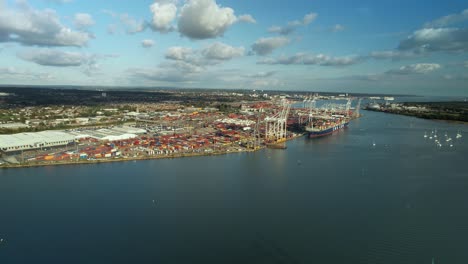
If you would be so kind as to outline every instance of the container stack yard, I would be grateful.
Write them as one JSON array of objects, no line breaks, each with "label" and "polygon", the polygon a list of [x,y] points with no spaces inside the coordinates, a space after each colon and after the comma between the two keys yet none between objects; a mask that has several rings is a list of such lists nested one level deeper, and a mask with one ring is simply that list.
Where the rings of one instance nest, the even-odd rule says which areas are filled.
[{"label": "container stack yard", "polygon": [[[187,107],[183,109],[167,110],[156,112],[140,112],[137,107],[136,112],[130,114],[135,116],[134,121],[119,125],[75,128],[71,129],[36,132],[28,132],[5,135],[0,135],[1,162],[3,166],[28,166],[125,160],[220,154],[257,150],[261,148],[279,143],[284,144],[287,140],[302,135],[307,122],[313,115],[314,119],[330,122],[344,116],[350,116],[350,107],[329,104],[318,108],[309,104],[305,107],[291,107],[292,103],[283,99],[274,101],[243,102],[238,110],[229,112],[222,111],[217,108],[205,108]],[[320,125],[316,120],[315,124]]]}]

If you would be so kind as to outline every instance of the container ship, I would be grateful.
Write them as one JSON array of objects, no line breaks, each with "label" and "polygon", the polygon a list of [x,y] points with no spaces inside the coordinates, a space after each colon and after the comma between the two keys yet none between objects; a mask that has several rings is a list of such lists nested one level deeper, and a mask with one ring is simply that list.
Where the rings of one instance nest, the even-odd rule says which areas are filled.
[{"label": "container ship", "polygon": [[314,120],[308,123],[310,124],[304,128],[308,133],[308,137],[311,138],[315,138],[324,136],[329,135],[342,129],[347,127],[349,123],[349,119],[347,118],[335,118],[331,119],[324,119]]}]

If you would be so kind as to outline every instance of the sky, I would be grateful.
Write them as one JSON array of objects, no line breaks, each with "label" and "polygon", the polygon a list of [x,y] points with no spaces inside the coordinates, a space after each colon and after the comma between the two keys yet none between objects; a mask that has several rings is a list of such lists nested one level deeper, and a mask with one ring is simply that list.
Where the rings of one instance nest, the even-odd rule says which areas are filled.
[{"label": "sky", "polygon": [[108,1],[86,0],[0,0],[0,84],[65,85],[89,85],[94,86],[212,88],[259,90],[284,90],[414,94],[419,95],[468,96],[468,1],[448,1],[358,0],[354,1],[320,0],[176,0],[129,1],[119,0]]}]

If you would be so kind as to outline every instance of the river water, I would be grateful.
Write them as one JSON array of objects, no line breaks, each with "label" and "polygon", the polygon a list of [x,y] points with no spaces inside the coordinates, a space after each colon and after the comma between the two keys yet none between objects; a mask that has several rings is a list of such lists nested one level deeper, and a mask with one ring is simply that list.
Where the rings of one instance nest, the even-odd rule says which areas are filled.
[{"label": "river water", "polygon": [[[428,264],[433,263],[468,264],[468,126],[380,113],[363,111],[364,117],[352,121],[348,129],[328,137],[311,140],[304,137],[288,142],[288,150],[268,150],[219,156],[98,164],[0,170],[0,239],[0,263],[338,263],[389,263]],[[423,135],[436,129],[444,146],[440,147]],[[452,138],[453,148],[445,143],[445,132]],[[455,140],[457,130],[462,132],[463,138]]]}]

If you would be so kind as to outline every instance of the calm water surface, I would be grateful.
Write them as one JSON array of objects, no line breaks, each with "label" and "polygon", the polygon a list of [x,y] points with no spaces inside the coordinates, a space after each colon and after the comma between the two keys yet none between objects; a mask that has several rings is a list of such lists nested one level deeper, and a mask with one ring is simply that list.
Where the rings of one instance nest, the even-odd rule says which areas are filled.
[{"label": "calm water surface", "polygon": [[[430,264],[434,258],[435,263],[454,264],[468,264],[468,126],[365,111],[364,117],[351,123],[349,129],[329,137],[313,140],[302,138],[288,143],[288,150],[265,150],[254,153],[234,154],[221,156],[130,162],[94,165],[64,166],[8,170],[0,170],[0,237],[7,241],[0,244],[0,263],[338,263],[387,263]],[[454,139],[454,147],[438,147],[422,135],[436,128],[443,139],[445,132]],[[455,142],[455,132],[462,130],[464,137]]]}]

